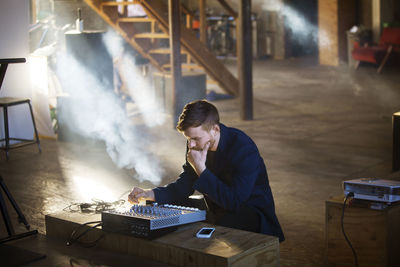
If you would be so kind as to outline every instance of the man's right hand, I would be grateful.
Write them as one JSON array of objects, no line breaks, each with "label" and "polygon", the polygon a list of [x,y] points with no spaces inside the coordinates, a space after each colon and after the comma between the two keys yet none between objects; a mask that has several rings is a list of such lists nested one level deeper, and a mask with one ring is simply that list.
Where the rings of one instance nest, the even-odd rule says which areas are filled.
[{"label": "man's right hand", "polygon": [[134,187],[131,192],[128,196],[128,201],[132,204],[138,204],[140,200],[146,200],[155,201],[155,198],[154,193],[152,189],[143,189],[138,187]]}]

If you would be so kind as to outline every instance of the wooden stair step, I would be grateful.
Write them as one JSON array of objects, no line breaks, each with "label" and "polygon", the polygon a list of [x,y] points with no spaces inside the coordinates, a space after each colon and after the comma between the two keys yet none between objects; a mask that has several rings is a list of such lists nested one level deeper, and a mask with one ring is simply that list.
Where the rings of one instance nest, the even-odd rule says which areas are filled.
[{"label": "wooden stair step", "polygon": [[[181,67],[185,69],[197,69],[201,70],[205,69],[203,67],[196,64],[181,64]],[[169,69],[171,68],[171,64],[165,64],[161,66],[163,67],[161,68],[165,69]]]},{"label": "wooden stair step", "polygon": [[119,18],[118,21],[119,22],[155,22],[156,20],[150,18],[142,17],[127,17],[123,18]]},{"label": "wooden stair step", "polygon": [[134,35],[134,38],[144,38],[165,39],[169,39],[169,35],[165,33],[154,33],[148,32],[150,33],[139,33]]},{"label": "wooden stair step", "polygon": [[[171,52],[170,48],[159,48],[155,49],[152,49],[148,51],[148,53],[155,54],[170,54]],[[181,49],[181,54],[187,54],[187,52],[182,50]]]},{"label": "wooden stair step", "polygon": [[126,6],[136,4],[140,4],[140,1],[124,2],[126,1],[122,2],[110,1],[105,1],[107,2],[103,2],[102,1],[101,6]]},{"label": "wooden stair step", "polygon": [[207,79],[206,82],[208,84],[213,84],[218,85],[218,82],[216,80],[212,79]]}]

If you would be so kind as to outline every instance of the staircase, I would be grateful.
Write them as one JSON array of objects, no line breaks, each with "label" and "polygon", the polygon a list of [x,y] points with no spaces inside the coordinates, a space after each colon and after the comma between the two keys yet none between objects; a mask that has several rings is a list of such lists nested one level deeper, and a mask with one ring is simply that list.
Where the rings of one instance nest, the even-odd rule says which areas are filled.
[{"label": "staircase", "polygon": [[[132,2],[123,2],[96,0],[84,0],[91,8],[113,28],[139,53],[161,72],[169,71],[171,67],[170,62],[168,11],[168,4],[167,0],[135,0]],[[182,22],[181,33],[182,62],[187,62],[182,65],[182,69],[190,71],[203,71],[213,80],[206,80],[211,83],[215,83],[228,94],[234,95],[238,95],[239,82],[225,66],[207,48],[195,35],[191,29],[185,27]],[[147,18],[139,17],[130,17],[122,16],[118,11],[118,6],[127,6],[133,4],[140,4],[147,14]],[[190,11],[183,7],[183,12],[190,16]],[[185,24],[190,25],[188,18]]]}]

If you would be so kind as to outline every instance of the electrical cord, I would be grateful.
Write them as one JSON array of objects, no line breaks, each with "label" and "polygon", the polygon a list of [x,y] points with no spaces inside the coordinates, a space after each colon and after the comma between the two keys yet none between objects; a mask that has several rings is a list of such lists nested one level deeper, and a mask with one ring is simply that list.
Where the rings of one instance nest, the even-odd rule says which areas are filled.
[{"label": "electrical cord", "polygon": [[[80,202],[82,203],[73,203],[63,209],[65,211],[73,212],[92,213],[100,213],[104,211],[114,210],[118,207],[122,206],[126,201],[122,199],[112,202],[107,202],[97,199],[92,199],[93,203]],[[76,242],[83,246],[87,247],[91,247],[96,245],[100,239],[104,238],[104,234],[102,234],[95,240],[87,242],[81,241],[79,239],[90,231],[102,225],[102,221],[91,221],[93,222],[88,222],[78,226],[73,230],[69,239],[66,243],[67,246],[69,246]],[[83,233],[78,234],[78,231],[83,227],[92,224],[96,225],[91,226],[82,232]]]},{"label": "electrical cord", "polygon": [[92,213],[100,213],[103,211],[107,211],[112,210],[123,205],[126,201],[122,199],[112,202],[107,202],[102,200],[96,199],[92,199],[93,203],[80,202],[82,203],[73,203],[63,209],[65,211],[73,212]]},{"label": "electrical cord", "polygon": [[346,241],[350,247],[353,253],[355,265],[355,267],[358,267],[358,261],[356,252],[346,234],[344,228],[344,216],[345,208],[347,201],[349,197],[354,197],[354,193],[352,191],[345,196],[345,199],[343,205],[341,219],[341,226],[342,232],[344,236]]},{"label": "electrical cord", "polygon": [[[76,227],[72,232],[70,238],[66,243],[67,246],[71,246],[72,244],[76,242],[86,247],[91,247],[95,246],[98,242],[100,240],[104,237],[104,234],[102,234],[96,239],[92,241],[88,241],[84,242],[79,240],[81,237],[85,235],[90,231],[102,225],[102,221],[93,221],[91,222],[87,222]],[[95,224],[95,225],[90,227],[81,233],[76,236],[75,236],[81,228],[91,224]]]}]

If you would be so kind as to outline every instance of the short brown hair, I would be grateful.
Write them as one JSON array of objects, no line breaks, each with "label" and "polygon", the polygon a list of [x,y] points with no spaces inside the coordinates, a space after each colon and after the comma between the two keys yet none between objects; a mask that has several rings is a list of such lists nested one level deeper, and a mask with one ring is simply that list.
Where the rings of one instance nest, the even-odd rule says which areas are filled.
[{"label": "short brown hair", "polygon": [[180,133],[191,127],[195,127],[202,126],[205,130],[209,131],[214,124],[219,124],[219,116],[217,108],[209,102],[205,100],[196,100],[185,105],[185,106],[179,118],[179,121],[176,128]]}]

